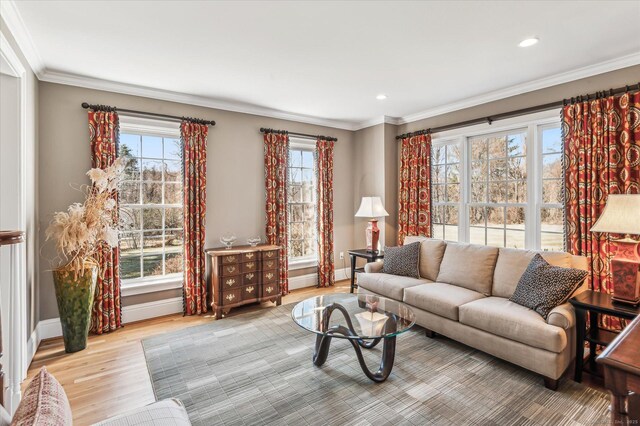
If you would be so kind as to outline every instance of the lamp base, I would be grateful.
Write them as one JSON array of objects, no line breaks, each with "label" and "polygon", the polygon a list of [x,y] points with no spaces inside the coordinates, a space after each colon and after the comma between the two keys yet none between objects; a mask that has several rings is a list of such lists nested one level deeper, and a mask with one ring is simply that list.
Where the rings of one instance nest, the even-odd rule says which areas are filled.
[{"label": "lamp base", "polygon": [[615,256],[611,261],[611,270],[613,285],[613,292],[612,299],[617,302],[626,304],[635,305],[640,304],[640,254],[638,250],[640,245],[637,241],[624,239],[624,240],[613,241],[617,249]]},{"label": "lamp base", "polygon": [[369,224],[366,230],[366,239],[367,245],[366,249],[370,252],[377,252],[380,231],[377,225],[378,219],[372,219],[368,222]]}]

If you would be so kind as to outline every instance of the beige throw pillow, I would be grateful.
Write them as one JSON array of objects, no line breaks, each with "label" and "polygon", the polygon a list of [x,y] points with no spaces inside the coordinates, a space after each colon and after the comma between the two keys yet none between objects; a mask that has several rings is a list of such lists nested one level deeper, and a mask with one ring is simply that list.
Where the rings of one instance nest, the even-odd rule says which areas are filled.
[{"label": "beige throw pillow", "polygon": [[493,247],[469,244],[451,243],[447,243],[445,251],[436,282],[446,283],[462,287],[479,292],[487,296],[491,294],[494,270],[498,253],[498,249]]},{"label": "beige throw pillow", "polygon": [[419,265],[420,277],[434,281],[437,279],[440,268],[440,265],[445,252],[446,244],[444,241],[420,236],[406,236],[404,242],[405,245],[419,241],[421,243]]}]

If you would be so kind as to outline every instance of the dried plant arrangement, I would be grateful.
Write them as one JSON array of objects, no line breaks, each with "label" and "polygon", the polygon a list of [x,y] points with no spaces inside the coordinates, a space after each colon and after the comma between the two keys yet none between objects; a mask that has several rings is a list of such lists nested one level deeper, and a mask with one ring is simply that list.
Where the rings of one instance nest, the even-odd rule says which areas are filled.
[{"label": "dried plant arrangement", "polygon": [[118,158],[113,164],[105,169],[92,168],[87,173],[92,185],[81,185],[77,189],[85,194],[85,201],[81,203],[75,203],[69,206],[67,211],[56,212],[46,231],[46,240],[55,240],[55,245],[60,257],[53,261],[58,264],[58,268],[73,273],[76,277],[81,274],[87,263],[93,263],[95,255],[104,243],[111,247],[116,247],[118,243],[118,217],[114,195],[122,178],[126,163],[125,158]]}]

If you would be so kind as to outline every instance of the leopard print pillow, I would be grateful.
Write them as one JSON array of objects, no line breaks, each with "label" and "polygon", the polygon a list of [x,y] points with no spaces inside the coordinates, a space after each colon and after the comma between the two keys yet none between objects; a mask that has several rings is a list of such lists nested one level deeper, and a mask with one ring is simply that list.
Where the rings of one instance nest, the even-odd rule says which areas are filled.
[{"label": "leopard print pillow", "polygon": [[386,247],[385,250],[383,267],[382,272],[389,274],[416,278],[420,279],[419,270],[419,259],[421,243],[420,241],[405,245],[394,247]]},{"label": "leopard print pillow", "polygon": [[564,303],[587,276],[587,271],[570,268],[564,268],[550,265],[540,254],[536,254],[521,277],[513,294],[509,300],[520,305],[527,307],[537,312],[546,319],[550,311],[560,304]]}]

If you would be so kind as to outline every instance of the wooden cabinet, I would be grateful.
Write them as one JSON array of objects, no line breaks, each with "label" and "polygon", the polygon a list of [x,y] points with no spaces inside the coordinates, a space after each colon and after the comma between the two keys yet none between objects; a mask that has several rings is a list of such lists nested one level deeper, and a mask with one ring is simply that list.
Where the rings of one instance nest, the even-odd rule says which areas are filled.
[{"label": "wooden cabinet", "polygon": [[215,313],[217,319],[222,318],[223,313],[228,313],[231,308],[251,303],[265,301],[272,301],[280,306],[282,294],[279,281],[279,260],[280,247],[271,245],[260,245],[256,247],[242,246],[231,249],[218,248],[205,250],[210,272],[208,280],[209,292],[209,303]]}]

